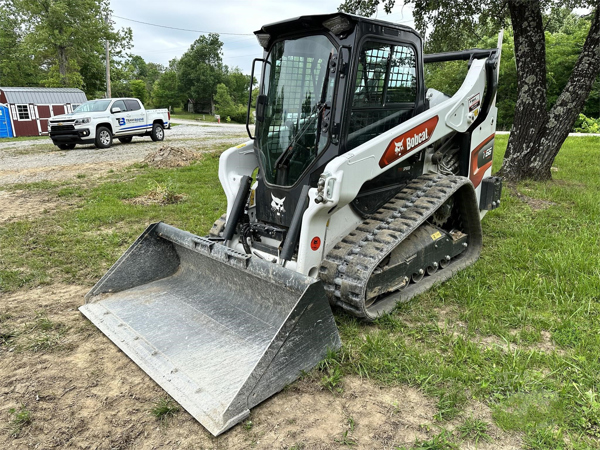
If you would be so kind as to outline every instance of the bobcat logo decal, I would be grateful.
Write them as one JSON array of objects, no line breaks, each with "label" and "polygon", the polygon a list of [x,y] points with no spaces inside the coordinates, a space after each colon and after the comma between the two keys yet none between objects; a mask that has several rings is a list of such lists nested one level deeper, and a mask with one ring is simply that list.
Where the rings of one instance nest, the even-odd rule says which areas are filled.
[{"label": "bobcat logo decal", "polygon": [[284,203],[285,199],[285,197],[281,199],[278,198],[271,194],[272,198],[271,207],[273,212],[275,212],[277,216],[280,216],[285,213]]},{"label": "bobcat logo decal", "polygon": [[405,141],[401,140],[400,142],[395,142],[395,154],[398,155],[404,151],[403,142]]}]

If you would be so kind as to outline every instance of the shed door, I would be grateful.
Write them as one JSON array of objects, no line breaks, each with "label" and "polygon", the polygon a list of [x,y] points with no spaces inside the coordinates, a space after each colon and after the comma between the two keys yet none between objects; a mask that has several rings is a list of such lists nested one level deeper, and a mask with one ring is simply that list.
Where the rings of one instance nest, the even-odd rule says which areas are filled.
[{"label": "shed door", "polygon": [[63,105],[53,105],[53,110],[54,116],[65,114],[65,106]]},{"label": "shed door", "polygon": [[51,116],[50,110],[50,106],[48,105],[38,105],[37,110],[39,114],[39,120],[42,132],[47,134],[48,130],[48,120]]},{"label": "shed door", "polygon": [[0,138],[4,138],[13,137],[11,124],[11,120],[9,110],[7,107],[0,105]]}]

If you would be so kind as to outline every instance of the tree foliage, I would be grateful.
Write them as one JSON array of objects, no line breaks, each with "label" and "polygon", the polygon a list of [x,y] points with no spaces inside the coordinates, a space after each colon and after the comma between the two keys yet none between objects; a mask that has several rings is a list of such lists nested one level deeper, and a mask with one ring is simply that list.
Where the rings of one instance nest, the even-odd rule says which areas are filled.
[{"label": "tree foliage", "polygon": [[[31,52],[42,59],[42,64],[49,68],[42,83],[48,86],[62,86],[81,87],[89,91],[88,82],[96,87],[103,76],[103,58],[105,41],[109,42],[113,56],[117,56],[131,46],[131,29],[125,29],[118,32],[114,30],[111,23],[107,21],[110,11],[108,0],[54,0],[50,1],[28,0],[13,0],[24,19],[22,24],[27,32],[25,41]],[[83,79],[82,72],[86,73],[88,80]]]},{"label": "tree foliage", "polygon": [[132,96],[138,99],[145,105],[148,103],[148,93],[145,82],[142,80],[134,80],[130,82]]},{"label": "tree foliage", "polygon": [[[547,54],[548,94],[548,108],[552,107],[567,83],[585,40],[590,24],[589,17],[579,17],[567,9],[558,9],[552,11],[544,18],[547,24],[545,34]],[[510,25],[505,31],[502,50],[497,101],[498,111],[498,129],[509,130],[512,126],[517,97],[517,73],[515,61],[514,42],[514,34]],[[454,62],[427,64],[425,68],[426,85],[448,94],[452,94],[457,91],[463,81],[467,71],[467,62]],[[600,77],[595,83],[583,110],[584,115],[591,117],[599,117],[600,113],[599,109]],[[473,47],[490,48],[495,47],[497,37],[493,34],[473,43]]]},{"label": "tree foliage", "polygon": [[160,108],[171,108],[179,107],[182,102],[182,97],[178,87],[177,74],[174,70],[167,70],[155,81],[152,92],[152,102],[155,107]]},{"label": "tree foliage", "polygon": [[113,58],[121,58],[131,45],[132,34],[130,29],[114,30],[114,23],[105,20],[110,11],[108,0],[0,0],[0,84],[12,86],[27,86],[80,87],[90,96],[105,90],[105,44],[108,40]]},{"label": "tree foliage", "polygon": [[237,121],[245,121],[250,77],[236,67],[230,68],[222,63],[222,44],[218,34],[201,35],[180,59],[173,59],[167,68],[158,63],[146,61],[141,56],[128,54],[127,50],[131,47],[132,33],[129,28],[116,30],[110,16],[110,0],[0,0],[0,85],[7,86],[81,87],[89,98],[102,97],[106,89],[105,45],[108,41],[110,49],[111,87],[113,97],[137,97],[145,104],[160,107],[177,107],[191,99],[198,112],[214,112],[214,104],[218,85],[223,84],[220,97],[221,109],[224,98],[229,97],[231,103],[225,106],[226,115]]},{"label": "tree foliage", "polygon": [[[426,51],[447,51],[471,47],[510,22],[513,30],[517,93],[514,109],[514,120],[502,171],[507,178],[517,181],[524,178],[547,179],[551,177],[551,165],[590,94],[594,94],[594,83],[600,71],[600,15],[598,0],[482,0],[475,2],[468,0],[406,0],[414,9],[415,24],[422,33],[427,35]],[[346,0],[339,9],[371,16],[382,3],[387,12],[391,11],[396,0]],[[550,32],[562,33],[573,37],[571,49],[578,48],[573,58],[553,53],[555,49],[545,34],[546,29]],[[565,8],[571,9],[575,7],[591,7],[590,21],[582,25],[565,11],[544,18],[543,14]],[[585,41],[578,46],[574,42],[585,35]],[[562,87],[558,80],[566,78],[567,82]],[[547,56],[559,64],[553,67]],[[565,37],[560,37],[561,43],[565,41]]]},{"label": "tree foliage", "polygon": [[229,119],[238,122],[245,122],[247,114],[247,108],[240,103],[235,101],[230,94],[228,87],[223,83],[217,84],[217,89],[215,97],[216,112],[225,120]]},{"label": "tree foliage", "polygon": [[24,38],[26,34],[22,29],[21,24],[23,19],[20,15],[13,2],[9,0],[0,0],[0,86],[38,86],[40,77],[39,66],[37,58],[28,51],[24,43]]},{"label": "tree foliage", "polygon": [[216,93],[217,85],[221,82],[223,69],[222,60],[222,50],[223,44],[220,40],[218,34],[211,33],[206,36],[201,36],[192,44],[190,48],[181,58],[177,63],[178,81],[181,91],[187,95],[189,99],[193,101],[198,111],[204,105],[208,104],[212,106],[215,93]]}]

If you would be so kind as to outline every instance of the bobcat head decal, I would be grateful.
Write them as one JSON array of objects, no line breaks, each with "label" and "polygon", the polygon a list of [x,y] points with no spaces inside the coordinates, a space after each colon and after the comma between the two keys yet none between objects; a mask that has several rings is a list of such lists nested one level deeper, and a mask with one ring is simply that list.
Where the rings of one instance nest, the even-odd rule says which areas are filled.
[{"label": "bobcat head decal", "polygon": [[277,216],[280,216],[285,213],[284,203],[285,199],[285,197],[281,199],[278,198],[271,194],[272,198],[271,207],[273,212],[275,212]]}]

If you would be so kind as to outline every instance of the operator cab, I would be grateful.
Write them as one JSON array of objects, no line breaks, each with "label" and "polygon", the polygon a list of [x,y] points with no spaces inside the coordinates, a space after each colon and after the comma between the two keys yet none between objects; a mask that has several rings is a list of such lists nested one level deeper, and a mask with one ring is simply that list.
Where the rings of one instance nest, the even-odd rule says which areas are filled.
[{"label": "operator cab", "polygon": [[[257,64],[261,64],[260,91],[256,105],[256,121],[254,147],[260,165],[250,206],[256,210],[250,216],[283,236],[290,226],[297,205],[304,202],[301,194],[304,186],[316,187],[320,175],[329,161],[411,118],[425,109],[422,39],[415,30],[398,24],[341,13],[327,15],[305,16],[264,26],[255,33],[264,51],[264,58],[254,60],[253,75]],[[414,174],[401,166],[368,183],[353,204],[357,212],[365,213],[390,199]],[[418,171],[418,162],[410,161],[406,166]]]}]

